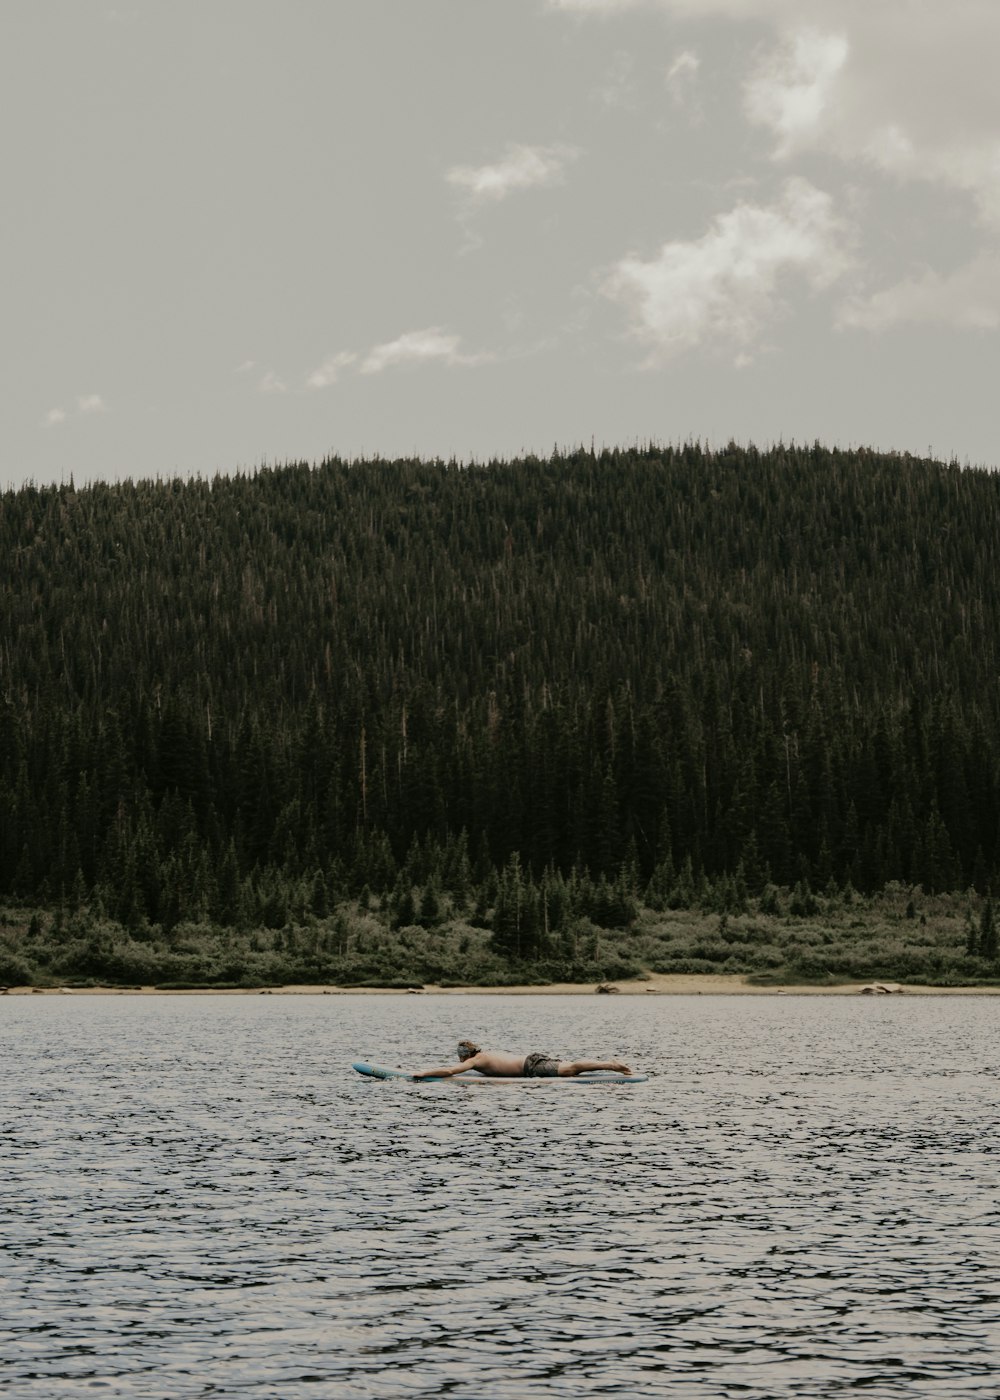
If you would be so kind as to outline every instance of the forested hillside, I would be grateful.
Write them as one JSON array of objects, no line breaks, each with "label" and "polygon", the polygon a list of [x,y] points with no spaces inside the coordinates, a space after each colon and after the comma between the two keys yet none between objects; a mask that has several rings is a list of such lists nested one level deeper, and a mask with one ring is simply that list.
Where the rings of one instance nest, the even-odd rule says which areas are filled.
[{"label": "forested hillside", "polygon": [[712,452],[693,445],[464,466],[410,461],[295,465],[234,478],[17,490],[0,499],[0,898],[46,909],[94,903],[126,927],[173,927],[183,920],[277,928],[297,913],[323,918],[342,898],[391,900],[396,927],[435,920],[435,901],[456,899],[493,930],[494,948],[519,958],[538,953],[584,888],[590,917],[627,920],[630,900],[676,908],[710,886],[744,900],[772,886],[876,890],[891,880],[933,891],[987,888],[1000,874],[1000,476],[906,457],[789,447]]}]

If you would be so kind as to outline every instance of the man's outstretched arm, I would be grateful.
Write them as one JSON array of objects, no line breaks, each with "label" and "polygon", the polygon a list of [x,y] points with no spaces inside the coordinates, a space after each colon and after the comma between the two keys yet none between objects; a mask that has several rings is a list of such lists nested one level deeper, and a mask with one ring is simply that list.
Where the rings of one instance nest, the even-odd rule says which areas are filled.
[{"label": "man's outstretched arm", "polygon": [[416,1071],[412,1076],[414,1080],[450,1077],[474,1068],[472,1061],[461,1062],[457,1065]]}]

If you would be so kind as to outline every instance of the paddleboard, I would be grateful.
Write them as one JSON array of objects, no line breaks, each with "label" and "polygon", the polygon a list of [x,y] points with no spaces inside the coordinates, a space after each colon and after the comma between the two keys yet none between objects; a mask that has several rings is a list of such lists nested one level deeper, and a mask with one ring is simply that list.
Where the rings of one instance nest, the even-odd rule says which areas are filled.
[{"label": "paddleboard", "polygon": [[352,1068],[363,1076],[382,1080],[399,1079],[412,1082],[427,1083],[488,1084],[502,1083],[617,1084],[629,1084],[647,1082],[648,1076],[644,1074],[624,1074],[613,1071],[589,1071],[576,1076],[558,1077],[507,1077],[483,1075],[475,1071],[469,1071],[453,1076],[442,1076],[415,1080],[413,1072],[374,1065],[364,1062],[353,1062]]}]

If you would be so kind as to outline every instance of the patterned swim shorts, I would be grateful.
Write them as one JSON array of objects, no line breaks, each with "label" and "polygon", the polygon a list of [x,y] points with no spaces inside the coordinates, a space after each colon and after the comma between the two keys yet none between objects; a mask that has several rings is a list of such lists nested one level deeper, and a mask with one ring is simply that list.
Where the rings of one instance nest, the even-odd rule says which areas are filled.
[{"label": "patterned swim shorts", "polygon": [[542,1053],[534,1052],[525,1057],[522,1073],[523,1077],[559,1077],[559,1061]]}]

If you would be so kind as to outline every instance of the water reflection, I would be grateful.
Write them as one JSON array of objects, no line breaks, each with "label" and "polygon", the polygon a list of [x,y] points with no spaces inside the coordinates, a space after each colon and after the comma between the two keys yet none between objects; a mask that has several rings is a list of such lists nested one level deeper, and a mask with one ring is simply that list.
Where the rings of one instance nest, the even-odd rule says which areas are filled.
[{"label": "water reflection", "polygon": [[[875,1397],[996,1396],[998,1171],[995,1139],[999,1002],[984,998],[873,1002],[866,999],[276,998],[5,999],[1,1002],[0,1353],[12,1396],[157,1396],[530,1396],[829,1397],[858,1389]],[[564,1090],[546,1083],[484,1089],[362,1081],[346,1068],[358,1056],[394,1063],[435,1061],[464,1033],[498,1046],[620,1055],[655,1075],[645,1086]]]}]

